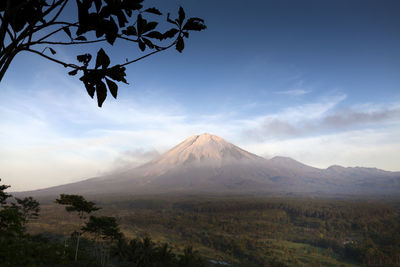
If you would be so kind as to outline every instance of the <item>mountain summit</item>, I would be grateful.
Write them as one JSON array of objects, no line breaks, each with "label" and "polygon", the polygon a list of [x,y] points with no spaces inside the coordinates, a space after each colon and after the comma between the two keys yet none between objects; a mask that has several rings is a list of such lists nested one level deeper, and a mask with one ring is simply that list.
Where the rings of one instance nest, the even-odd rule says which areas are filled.
[{"label": "mountain summit", "polygon": [[400,194],[400,172],[388,172],[372,168],[347,168],[335,166],[325,169],[320,169],[305,165],[293,159],[285,157],[275,157],[268,160],[246,151],[215,135],[205,133],[192,136],[157,158],[139,167],[114,173],[110,175],[94,178],[78,182],[30,192],[29,195],[44,195],[65,193],[92,194],[103,194],[107,193],[120,194],[188,193],[286,193],[291,192],[300,193],[345,194]]},{"label": "mountain summit", "polygon": [[170,166],[184,165],[196,163],[197,164],[205,164],[220,165],[224,162],[226,163],[234,161],[253,160],[259,160],[263,158],[248,152],[228,142],[222,138],[212,134],[204,133],[205,134],[192,136],[168,151],[159,158],[153,161],[154,164],[166,164]]}]

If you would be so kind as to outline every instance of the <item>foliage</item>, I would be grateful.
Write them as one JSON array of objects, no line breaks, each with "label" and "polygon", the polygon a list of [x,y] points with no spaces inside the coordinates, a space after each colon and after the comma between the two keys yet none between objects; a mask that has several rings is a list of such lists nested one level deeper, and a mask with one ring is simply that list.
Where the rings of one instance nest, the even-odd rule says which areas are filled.
[{"label": "foliage", "polygon": [[95,260],[89,253],[82,253],[78,263],[74,261],[74,251],[71,246],[66,248],[62,242],[50,239],[42,235],[26,235],[22,238],[0,238],[0,266],[69,266],[81,267],[98,266],[95,262]]},{"label": "foliage", "polygon": [[10,202],[12,203],[7,202],[8,199],[12,198],[12,195],[4,191],[11,186],[5,185],[0,185],[0,237],[17,237],[22,236],[25,232],[25,226],[29,219],[37,219],[39,210],[40,210],[39,203],[31,197],[27,197],[23,199],[15,198],[17,203]]},{"label": "foliage", "polygon": [[114,251],[115,258],[118,262],[118,266],[130,266],[153,267],[200,267],[204,266],[204,260],[199,256],[198,252],[193,250],[194,249],[190,246],[185,247],[183,254],[178,255],[173,252],[171,247],[167,243],[161,244],[157,244],[152,241],[150,237],[146,237],[142,239],[137,238],[130,241],[129,244],[125,239],[121,239]]},{"label": "foliage", "polygon": [[12,204],[18,208],[19,208],[20,212],[21,212],[25,222],[26,222],[30,219],[37,219],[39,215],[40,207],[40,206],[39,202],[31,197],[26,197],[22,199],[18,198],[14,198],[17,202],[17,204],[13,203]]},{"label": "foliage", "polygon": [[[40,208],[39,202],[31,197],[27,197],[23,199],[15,198],[17,203],[11,203],[6,200],[13,197],[4,191],[10,187],[0,184],[0,266],[83,266],[87,267],[94,266],[112,266],[171,267],[192,267],[203,266],[203,261],[196,251],[189,247],[185,248],[184,253],[180,255],[175,254],[167,243],[161,244],[154,243],[149,237],[142,239],[135,239],[128,242],[120,231],[116,218],[108,216],[91,216],[81,230],[89,237],[95,237],[90,240],[83,236],[81,241],[82,247],[78,261],[77,254],[80,235],[76,236],[77,240],[72,238],[63,240],[54,234],[45,234],[34,235],[26,233],[25,225],[30,220],[37,219]],[[68,212],[78,212],[80,220],[85,218],[83,213],[90,213],[99,209],[95,204],[78,195],[70,195],[62,194],[55,203],[65,205]],[[73,242],[77,244],[76,249],[71,246]]]},{"label": "foliage", "polygon": [[[74,211],[78,212],[78,215],[81,221],[85,219],[86,219],[86,214],[89,214],[100,209],[100,208],[96,207],[94,202],[88,201],[82,196],[81,195],[77,195],[61,194],[59,199],[56,199],[55,203],[62,205],[66,205],[65,209],[66,209],[67,212],[74,212]],[[77,261],[79,248],[80,239],[83,229],[81,229],[81,225],[80,224],[78,230],[73,232],[77,235],[77,236],[75,256],[75,261]]]},{"label": "foliage", "polygon": [[[33,236],[26,233],[26,224],[30,221],[37,219],[39,215],[40,207],[39,202],[31,197],[27,197],[22,199],[15,197],[16,203],[7,201],[13,196],[4,191],[10,187],[6,185],[0,185],[0,266],[66,266],[72,258],[70,250],[65,250],[62,245],[52,242],[41,236]],[[90,266],[86,264],[84,266]]]},{"label": "foliage", "polygon": [[[82,72],[81,80],[92,99],[96,92],[98,106],[101,107],[107,96],[107,87],[113,97],[117,98],[118,88],[117,82],[127,83],[125,70],[127,65],[134,63],[147,57],[173,47],[181,53],[185,46],[184,39],[189,38],[190,31],[200,31],[206,28],[202,19],[195,17],[186,19],[186,15],[182,7],[179,8],[177,19],[171,19],[169,12],[163,21],[161,11],[154,7],[145,8],[142,0],[76,0],[75,17],[68,17],[65,13],[71,0],[1,0],[0,5],[0,82],[14,58],[19,53],[24,51],[39,55],[51,61],[71,69],[67,74],[75,76],[78,72]],[[95,63],[90,65],[93,55],[89,53],[77,55],[78,64],[64,61],[56,57],[58,46],[84,46],[88,44],[103,43],[113,45],[118,41],[132,43],[143,52],[147,49],[148,53],[133,59],[126,59],[126,62],[112,65],[110,58],[103,48],[99,49],[96,56]],[[158,26],[162,21],[164,26],[173,25],[169,29],[161,33]]]},{"label": "foliage", "polygon": [[62,205],[66,205],[65,209],[68,213],[69,212],[77,211],[80,219],[84,219],[85,218],[85,214],[89,214],[92,212],[99,210],[100,208],[96,207],[94,202],[88,201],[82,196],[78,195],[75,195],[61,194],[59,199],[56,199],[55,203]]},{"label": "foliage", "polygon": [[85,232],[90,233],[94,235],[96,240],[106,240],[108,239],[112,241],[112,240],[116,240],[121,239],[122,235],[120,231],[115,217],[105,216],[98,217],[94,216],[90,216],[90,219],[82,229],[84,233]]},{"label": "foliage", "polygon": [[[4,191],[10,187],[9,185],[0,185],[0,205],[2,205],[6,204],[6,200],[10,197],[11,197],[11,195]],[[0,180],[1,182],[1,178]]]}]

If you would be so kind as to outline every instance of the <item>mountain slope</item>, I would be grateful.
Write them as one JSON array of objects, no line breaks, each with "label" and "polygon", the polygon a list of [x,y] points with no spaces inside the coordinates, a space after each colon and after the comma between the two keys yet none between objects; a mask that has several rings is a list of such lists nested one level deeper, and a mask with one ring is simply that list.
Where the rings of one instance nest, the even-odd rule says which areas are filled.
[{"label": "mountain slope", "polygon": [[268,160],[246,151],[217,136],[205,133],[206,134],[192,136],[159,157],[139,167],[105,176],[94,178],[79,182],[30,192],[34,195],[68,193],[93,194],[116,193],[143,194],[172,192],[233,193],[302,192],[300,193],[315,192],[334,194],[338,193],[355,194],[385,193],[400,194],[400,173],[368,168],[346,168],[338,166],[333,166],[326,169],[320,169],[308,166],[290,158],[282,157],[276,157]]}]

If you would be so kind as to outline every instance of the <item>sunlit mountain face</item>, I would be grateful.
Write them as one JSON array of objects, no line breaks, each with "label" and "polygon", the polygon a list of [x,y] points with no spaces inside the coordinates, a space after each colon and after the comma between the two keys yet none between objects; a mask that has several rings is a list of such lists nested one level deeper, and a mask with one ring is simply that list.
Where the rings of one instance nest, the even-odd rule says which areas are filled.
[{"label": "sunlit mountain face", "polygon": [[105,176],[88,179],[80,182],[63,185],[30,192],[36,195],[67,193],[92,194],[143,194],[166,193],[261,193],[310,193],[333,194],[354,194],[358,195],[369,194],[398,194],[400,190],[400,173],[383,171],[375,168],[346,168],[339,166],[332,166],[326,169],[313,168],[288,157],[275,157],[271,159],[265,159],[240,148],[215,135],[206,133],[190,137],[157,158],[139,167],[121,170]]}]

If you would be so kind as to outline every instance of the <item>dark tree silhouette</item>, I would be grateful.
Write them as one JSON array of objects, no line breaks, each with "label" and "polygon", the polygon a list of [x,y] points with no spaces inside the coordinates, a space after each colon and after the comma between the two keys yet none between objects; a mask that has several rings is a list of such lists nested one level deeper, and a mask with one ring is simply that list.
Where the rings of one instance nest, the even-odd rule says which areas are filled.
[{"label": "dark tree silhouette", "polygon": [[119,227],[115,217],[103,216],[98,217],[94,216],[90,216],[89,220],[86,224],[82,229],[85,233],[86,232],[90,233],[94,235],[96,241],[103,240],[116,240],[122,237],[122,235],[119,229]]},{"label": "dark tree silhouette", "polygon": [[23,199],[15,198],[17,203],[9,202],[7,201],[13,196],[4,191],[11,186],[2,184],[0,187],[0,237],[5,236],[12,237],[24,235],[26,230],[25,226],[29,219],[35,219],[38,217],[40,209],[40,205],[38,201],[37,201],[31,197],[26,197]]},{"label": "dark tree silhouette", "polygon": [[75,254],[75,261],[77,261],[79,246],[80,237],[82,233],[82,231],[81,227],[82,221],[86,219],[86,215],[91,213],[92,212],[99,210],[101,208],[96,207],[94,202],[88,201],[82,196],[78,195],[75,195],[61,194],[59,199],[56,199],[55,203],[62,205],[66,205],[65,209],[66,209],[67,212],[77,212],[80,220],[80,223],[78,231],[76,231],[77,235],[77,240]]},{"label": "dark tree silhouette", "polygon": [[[24,51],[36,54],[58,64],[70,69],[68,74],[74,76],[79,72],[83,74],[79,79],[83,82],[89,95],[93,98],[96,92],[98,106],[101,107],[107,96],[107,87],[113,97],[117,98],[118,86],[116,82],[127,83],[125,70],[126,66],[172,47],[182,52],[185,46],[184,39],[189,37],[189,31],[200,31],[206,28],[203,19],[194,17],[186,19],[184,9],[180,6],[177,19],[172,19],[168,13],[164,24],[173,26],[163,33],[157,30],[163,16],[160,10],[154,7],[144,8],[142,0],[0,0],[0,82],[4,76],[11,63],[17,54]],[[111,65],[111,59],[102,47],[98,50],[94,64],[91,64],[92,54],[86,53],[77,56],[78,63],[66,62],[56,57],[56,49],[60,46],[81,46],[97,43],[107,43],[113,46],[117,41],[130,42],[136,46],[143,52],[149,50],[146,54],[119,64]],[[69,5],[75,5],[75,17],[66,18],[65,11]]]},{"label": "dark tree silhouette", "polygon": [[40,207],[40,206],[39,202],[32,197],[26,197],[22,199],[14,197],[17,202],[17,204],[13,203],[13,206],[17,207],[20,211],[22,216],[25,223],[32,219],[37,219],[39,215]]},{"label": "dark tree silhouette", "polygon": [[123,238],[123,234],[120,231],[119,226],[115,217],[103,216],[98,217],[94,216],[90,216],[89,220],[82,229],[83,232],[88,233],[92,235],[95,246],[95,256],[102,266],[109,266],[110,254],[110,249],[113,242],[122,238]]}]

